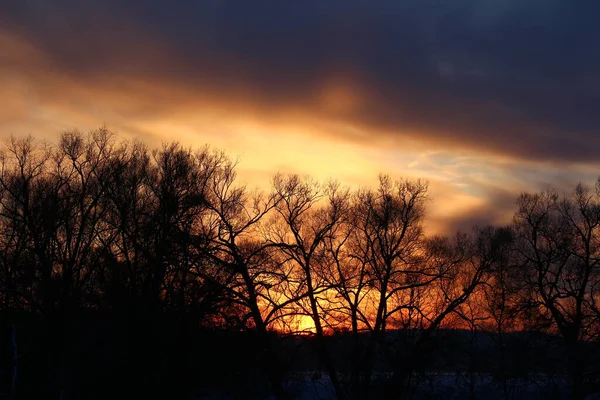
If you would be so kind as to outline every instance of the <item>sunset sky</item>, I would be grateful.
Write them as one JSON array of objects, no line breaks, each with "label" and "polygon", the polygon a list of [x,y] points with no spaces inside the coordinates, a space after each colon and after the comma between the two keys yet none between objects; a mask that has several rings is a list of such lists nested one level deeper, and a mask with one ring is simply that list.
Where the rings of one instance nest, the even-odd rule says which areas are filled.
[{"label": "sunset sky", "polygon": [[136,137],[155,147],[172,139],[191,146],[212,145],[239,159],[240,182],[265,187],[275,171],[307,173],[321,180],[333,178],[352,186],[374,186],[381,171],[395,177],[428,178],[433,199],[428,209],[430,232],[445,232],[478,224],[509,222],[518,192],[553,187],[569,191],[579,180],[592,185],[600,172],[600,52],[600,2],[581,0],[410,0],[390,1],[316,0],[289,1],[27,0],[0,0],[0,137],[28,135],[52,140],[68,129],[91,130],[105,124],[124,138]]}]

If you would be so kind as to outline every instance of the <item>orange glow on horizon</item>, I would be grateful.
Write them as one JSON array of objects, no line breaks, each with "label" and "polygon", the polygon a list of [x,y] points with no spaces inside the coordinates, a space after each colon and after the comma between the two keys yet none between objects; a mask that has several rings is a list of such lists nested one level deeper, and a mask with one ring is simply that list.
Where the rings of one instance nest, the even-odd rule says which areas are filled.
[{"label": "orange glow on horizon", "polygon": [[315,326],[314,322],[312,318],[308,316],[298,316],[297,318],[298,320],[296,324],[297,326],[296,332],[298,333],[305,334],[314,334],[316,330],[315,331]]}]

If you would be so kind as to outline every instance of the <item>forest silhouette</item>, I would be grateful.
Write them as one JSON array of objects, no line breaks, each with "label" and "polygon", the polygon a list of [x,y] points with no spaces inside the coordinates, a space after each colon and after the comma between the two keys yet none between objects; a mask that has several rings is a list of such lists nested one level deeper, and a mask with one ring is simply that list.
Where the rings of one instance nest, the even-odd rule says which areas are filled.
[{"label": "forest silhouette", "polygon": [[[428,204],[428,182],[381,176],[374,188],[349,189],[336,182],[322,182],[292,174],[274,174],[269,191],[252,190],[236,182],[236,163],[224,152],[207,147],[192,149],[173,142],[151,150],[142,142],[121,140],[104,127],[88,134],[68,132],[52,145],[30,138],[12,138],[2,146],[0,162],[0,393],[12,399],[192,398],[199,393],[224,393],[231,398],[295,398],[294,378],[326,383],[337,399],[425,398],[424,389],[434,377],[450,375],[464,384],[466,398],[477,398],[478,381],[488,376],[498,398],[550,398],[558,393],[576,400],[600,390],[599,338],[600,326],[600,186],[577,185],[568,195],[553,190],[519,195],[511,225],[485,226],[443,237],[427,235],[423,228]],[[533,392],[519,391],[518,383],[533,384]]]}]

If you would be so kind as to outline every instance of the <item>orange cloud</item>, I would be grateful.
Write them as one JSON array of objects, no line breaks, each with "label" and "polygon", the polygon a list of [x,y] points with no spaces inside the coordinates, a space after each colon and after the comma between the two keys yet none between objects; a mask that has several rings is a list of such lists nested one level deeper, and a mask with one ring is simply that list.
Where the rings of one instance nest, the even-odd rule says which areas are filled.
[{"label": "orange cloud", "polygon": [[[564,172],[552,171],[534,159],[522,159],[527,150],[507,151],[512,144],[503,142],[496,133],[515,128],[514,119],[519,121],[518,131],[540,132],[539,124],[500,102],[490,100],[457,102],[447,91],[432,99],[407,83],[404,88],[397,85],[371,84],[366,73],[360,68],[327,65],[312,71],[286,75],[287,63],[281,66],[282,71],[262,71],[220,48],[216,52],[206,43],[199,47],[198,54],[189,60],[170,47],[167,39],[147,33],[142,24],[133,24],[126,29],[101,30],[101,17],[91,32],[52,32],[57,38],[70,37],[60,45],[71,50],[58,54],[44,40],[12,27],[0,29],[0,47],[3,51],[0,66],[0,90],[5,94],[0,101],[1,135],[29,133],[52,140],[62,131],[73,129],[91,130],[104,123],[125,137],[137,137],[156,147],[163,141],[176,140],[191,146],[210,144],[240,158],[239,173],[240,181],[264,187],[276,171],[309,174],[320,180],[334,178],[354,187],[375,185],[378,173],[428,179],[432,189],[428,228],[431,232],[448,232],[457,227],[468,229],[472,223],[509,222],[514,199],[521,190],[536,190],[542,183],[591,176],[594,167],[587,163],[562,167]],[[475,140],[469,132],[487,125],[492,133]],[[537,174],[539,181],[532,183],[527,171]]]}]

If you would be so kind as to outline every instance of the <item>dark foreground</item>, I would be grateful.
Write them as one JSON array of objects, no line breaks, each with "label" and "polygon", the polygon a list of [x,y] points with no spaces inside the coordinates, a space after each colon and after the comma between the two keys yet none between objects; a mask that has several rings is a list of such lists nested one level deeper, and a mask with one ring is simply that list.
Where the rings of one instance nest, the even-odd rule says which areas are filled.
[{"label": "dark foreground", "polygon": [[[1,327],[1,397],[51,399],[163,398],[176,399],[269,399],[272,394],[255,333],[199,329],[174,315],[164,315],[161,320],[146,318],[143,313],[102,313],[89,312],[64,320],[58,316],[51,321],[44,321],[32,315],[3,315]],[[458,330],[440,330],[419,353],[411,352],[411,343],[420,332],[390,332],[386,338],[385,351],[379,351],[369,392],[369,398],[456,399],[568,399],[570,391],[565,368],[564,349],[559,339],[548,335],[515,333],[509,335],[502,349],[492,333]],[[292,399],[335,398],[328,376],[320,365],[313,338],[306,336],[286,336],[273,334],[271,338],[277,353],[286,392]],[[327,338],[341,383],[351,385],[352,363],[346,358],[352,343],[348,334],[339,334]],[[600,368],[597,344],[587,344],[588,363],[585,369],[587,398],[599,391]]]}]

